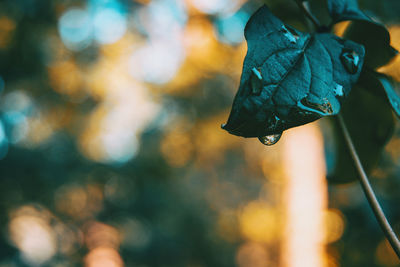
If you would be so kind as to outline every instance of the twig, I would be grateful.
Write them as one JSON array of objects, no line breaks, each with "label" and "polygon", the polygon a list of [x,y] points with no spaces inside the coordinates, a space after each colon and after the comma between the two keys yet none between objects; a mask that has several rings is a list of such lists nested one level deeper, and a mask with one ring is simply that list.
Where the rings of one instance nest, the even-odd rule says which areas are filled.
[{"label": "twig", "polygon": [[398,239],[386,217],[377,199],[362,165],[344,121],[342,116],[339,114],[337,117],[345,139],[351,155],[354,161],[357,170],[359,174],[359,180],[369,203],[374,213],[376,218],[393,249],[399,258],[400,260],[400,243]]},{"label": "twig", "polygon": [[306,5],[306,3],[300,0],[295,0],[297,4],[304,14],[310,19],[317,29],[321,29],[322,26],[316,17],[311,13]]}]

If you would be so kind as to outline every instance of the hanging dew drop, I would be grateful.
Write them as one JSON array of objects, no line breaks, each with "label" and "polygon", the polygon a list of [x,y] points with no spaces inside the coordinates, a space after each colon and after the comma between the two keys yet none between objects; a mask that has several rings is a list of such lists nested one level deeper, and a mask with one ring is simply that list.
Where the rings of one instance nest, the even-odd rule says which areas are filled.
[{"label": "hanging dew drop", "polygon": [[264,136],[258,137],[259,141],[263,144],[269,146],[276,144],[280,139],[282,135],[282,133],[278,134],[276,134]]},{"label": "hanging dew drop", "polygon": [[350,50],[344,50],[341,55],[340,57],[341,61],[345,68],[348,73],[353,74],[357,73],[360,61],[359,55],[354,51]]}]

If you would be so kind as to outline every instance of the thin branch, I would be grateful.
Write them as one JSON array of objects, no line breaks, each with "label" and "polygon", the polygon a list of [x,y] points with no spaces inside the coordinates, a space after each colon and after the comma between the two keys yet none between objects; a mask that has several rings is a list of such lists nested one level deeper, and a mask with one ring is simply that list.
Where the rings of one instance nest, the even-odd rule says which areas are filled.
[{"label": "thin branch", "polygon": [[310,19],[317,29],[321,29],[321,25],[322,26],[318,20],[310,11],[308,7],[305,2],[304,2],[300,0],[295,0],[297,4],[304,14]]},{"label": "thin branch", "polygon": [[354,161],[357,170],[359,174],[359,180],[369,203],[374,213],[376,218],[393,249],[399,258],[400,260],[400,243],[398,239],[386,217],[379,203],[373,190],[359,158],[351,138],[344,121],[342,116],[339,113],[338,120],[351,155]]}]

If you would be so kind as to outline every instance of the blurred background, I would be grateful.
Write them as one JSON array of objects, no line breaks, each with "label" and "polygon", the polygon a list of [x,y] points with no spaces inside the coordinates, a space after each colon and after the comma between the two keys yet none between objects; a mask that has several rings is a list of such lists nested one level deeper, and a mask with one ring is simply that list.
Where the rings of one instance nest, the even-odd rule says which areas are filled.
[{"label": "blurred background", "polygon": [[[242,63],[246,50],[243,34],[245,23],[263,1],[252,0],[0,0],[0,267],[35,266],[87,266],[91,267],[154,266],[216,267],[313,266],[399,266],[399,262],[384,238],[357,183],[328,187],[325,176],[324,144],[319,122],[287,131],[277,145],[267,148],[256,140],[233,137],[219,128],[226,121],[240,78]],[[373,173],[373,185],[395,229],[400,232],[400,141],[398,133],[388,144],[378,167]],[[388,25],[392,36],[392,45],[400,49],[400,4],[398,0],[359,0],[362,8]],[[307,28],[305,20],[292,0],[265,0],[273,12],[286,22],[302,30]],[[400,78],[400,59],[381,70]]]}]

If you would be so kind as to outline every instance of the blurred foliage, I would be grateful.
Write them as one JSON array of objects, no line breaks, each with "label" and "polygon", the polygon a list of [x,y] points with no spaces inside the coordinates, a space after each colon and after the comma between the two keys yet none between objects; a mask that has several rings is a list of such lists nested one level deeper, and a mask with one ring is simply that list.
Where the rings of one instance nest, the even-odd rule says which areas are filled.
[{"label": "blurred foliage", "polygon": [[[2,0],[0,7],[0,266],[238,266],[242,267],[280,266],[281,258],[283,172],[280,146],[266,149],[255,140],[244,140],[227,134],[218,127],[226,120],[239,80],[246,47],[243,41],[243,27],[249,16],[261,5],[261,1],[137,0]],[[357,184],[329,186],[329,208],[326,212],[327,244],[326,266],[397,266],[398,262],[383,236]],[[373,183],[385,209],[396,230],[400,231],[400,193],[400,139],[394,136],[387,146],[383,158],[373,173]],[[359,1],[362,8],[389,25],[393,46],[400,49],[399,18],[400,5],[397,0],[373,1]],[[273,12],[290,25],[305,30],[307,23],[292,0],[272,0],[267,2]],[[379,70],[399,79],[399,59]]]}]

